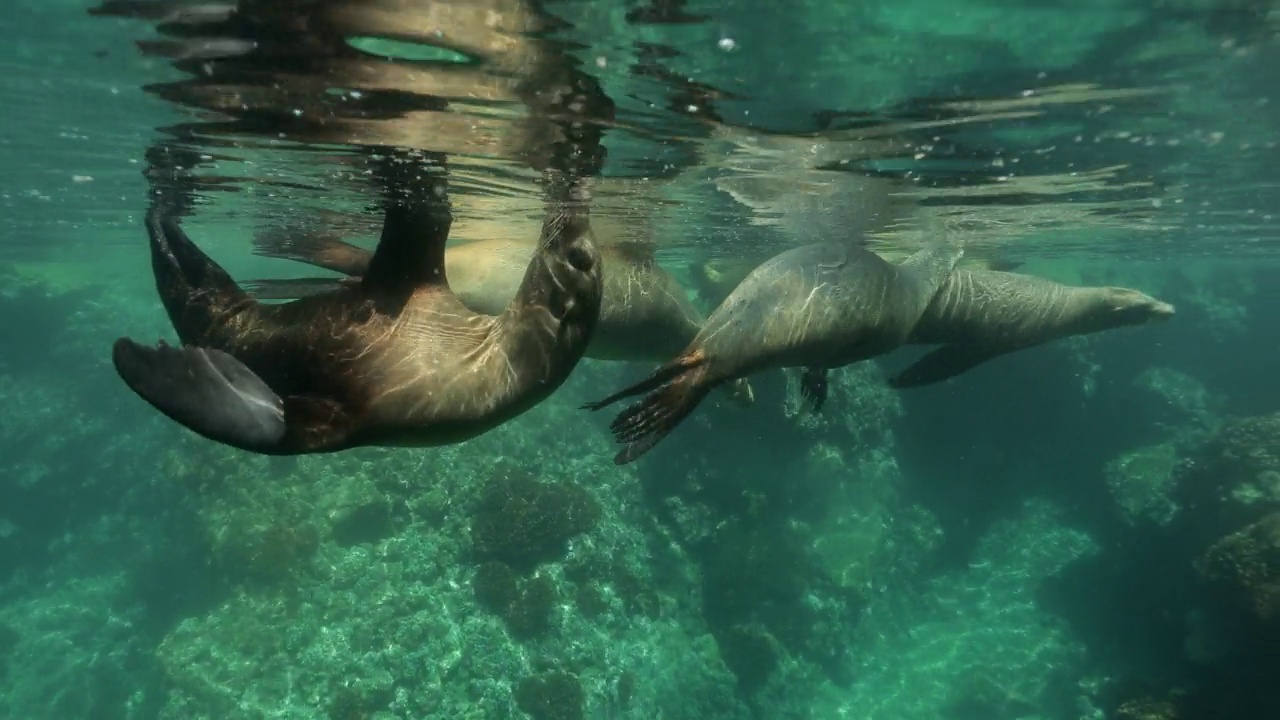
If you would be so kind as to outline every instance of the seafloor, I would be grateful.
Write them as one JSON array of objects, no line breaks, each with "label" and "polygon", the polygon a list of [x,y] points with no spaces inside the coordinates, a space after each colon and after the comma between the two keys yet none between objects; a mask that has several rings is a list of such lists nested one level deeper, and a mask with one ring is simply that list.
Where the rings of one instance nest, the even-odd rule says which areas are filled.
[{"label": "seafloor", "polygon": [[1273,653],[1280,588],[1280,417],[1224,414],[1231,399],[1161,357],[1164,350],[1236,316],[1226,342],[1274,332],[1223,295],[1236,282],[1168,273],[1142,279],[1143,286],[1180,304],[1178,324],[1051,345],[973,372],[946,392],[893,393],[873,362],[839,372],[824,415],[795,414],[795,391],[781,374],[760,376],[755,407],[708,406],[650,460],[618,469],[608,462],[606,429],[575,406],[624,377],[616,367],[587,362],[556,399],[475,442],[439,450],[361,450],[323,457],[264,460],[202,441],[148,410],[112,383],[105,348],[119,327],[157,325],[155,313],[95,288],[68,291],[10,274],[0,313],[31,319],[14,332],[0,371],[7,484],[0,537],[0,714],[14,718],[625,718],[1243,718],[1275,701]]}]

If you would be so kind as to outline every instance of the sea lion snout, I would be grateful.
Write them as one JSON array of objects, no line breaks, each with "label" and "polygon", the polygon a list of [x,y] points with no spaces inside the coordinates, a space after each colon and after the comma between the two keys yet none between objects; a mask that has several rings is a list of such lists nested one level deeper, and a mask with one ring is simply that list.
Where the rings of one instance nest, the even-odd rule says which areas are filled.
[{"label": "sea lion snout", "polygon": [[1176,312],[1175,306],[1169,303],[1156,300],[1150,308],[1150,317],[1152,321],[1162,322],[1168,320],[1174,316]]},{"label": "sea lion snout", "polygon": [[1176,312],[1172,304],[1159,300],[1139,291],[1127,288],[1107,288],[1110,295],[1110,309],[1113,316],[1121,319],[1123,323],[1135,325],[1168,321]]}]

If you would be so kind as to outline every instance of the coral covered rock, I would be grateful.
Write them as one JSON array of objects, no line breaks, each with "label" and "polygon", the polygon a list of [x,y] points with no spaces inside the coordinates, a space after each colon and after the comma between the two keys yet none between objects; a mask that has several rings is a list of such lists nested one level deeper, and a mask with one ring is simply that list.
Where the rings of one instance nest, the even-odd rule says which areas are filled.
[{"label": "coral covered rock", "polygon": [[261,526],[244,523],[235,523],[217,533],[214,547],[216,563],[227,581],[233,584],[248,582],[267,584],[276,584],[289,579],[310,560],[319,547],[320,535],[314,526],[306,522],[281,519]]},{"label": "coral covered rock", "polygon": [[1208,441],[1180,467],[1177,476],[1176,498],[1183,507],[1193,508],[1199,524],[1218,533],[1228,532],[1247,524],[1280,507],[1280,413],[1249,418],[1228,424]]},{"label": "coral covered rock", "polygon": [[542,482],[522,473],[515,473],[494,479],[486,488],[473,519],[471,534],[473,549],[477,557],[498,559],[521,569],[562,555],[567,541],[577,535],[590,531],[599,520],[600,508],[594,497],[584,488],[568,483]]},{"label": "coral covered rock", "polygon": [[359,544],[377,542],[393,534],[395,530],[390,502],[385,497],[375,496],[337,508],[330,515],[332,537],[337,544],[344,547]]},{"label": "coral covered rock", "polygon": [[735,625],[720,632],[716,636],[722,660],[738,680],[741,687],[749,692],[756,690],[762,687],[776,670],[781,659],[781,650],[775,638],[764,628],[755,623],[748,625]]},{"label": "coral covered rock", "polygon": [[1108,463],[1105,469],[1105,475],[1108,488],[1127,524],[1152,523],[1159,525],[1167,524],[1176,514],[1177,506],[1169,496],[1173,486],[1174,472],[1179,460],[1176,446],[1171,441],[1155,445],[1145,446],[1124,454]]},{"label": "coral covered rock", "polygon": [[549,672],[522,679],[515,688],[514,695],[518,707],[535,720],[582,720],[584,713],[585,695],[580,681],[576,676],[563,672]]},{"label": "coral covered rock", "polygon": [[533,577],[521,585],[519,579],[509,566],[497,561],[488,561],[479,567],[473,580],[473,588],[477,602],[482,607],[502,617],[511,636],[519,640],[529,639],[543,635],[550,629],[552,611],[558,599],[558,593],[554,584],[549,577],[541,575]]},{"label": "coral covered rock", "polygon": [[1228,602],[1264,623],[1280,621],[1280,512],[1275,512],[1235,533],[1222,538],[1211,546],[1196,562],[1196,569]]},{"label": "coral covered rock", "polygon": [[1127,701],[1121,704],[1113,714],[1114,720],[1179,720],[1183,717],[1175,700],[1166,698],[1152,698],[1148,697]]}]

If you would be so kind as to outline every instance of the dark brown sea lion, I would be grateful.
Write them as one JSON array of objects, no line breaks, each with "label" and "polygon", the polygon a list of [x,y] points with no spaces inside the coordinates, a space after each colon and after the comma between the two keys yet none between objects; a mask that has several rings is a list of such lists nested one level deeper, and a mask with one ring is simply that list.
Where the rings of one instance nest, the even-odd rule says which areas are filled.
[{"label": "dark brown sea lion", "polygon": [[146,219],[158,291],[184,347],[147,347],[122,337],[112,352],[116,369],[130,388],[175,421],[208,438],[245,450],[277,455],[328,452],[366,445],[429,446],[460,442],[483,433],[535,406],[559,387],[579,361],[597,322],[601,297],[600,258],[592,240],[584,202],[549,203],[540,243],[513,300],[499,316],[482,315],[466,308],[448,286],[443,253],[453,216],[438,184],[431,200],[388,202],[381,239],[360,281],[284,304],[260,305],[188,238],[173,217],[154,207]]},{"label": "dark brown sea lion", "polygon": [[[585,356],[596,359],[661,362],[681,351],[698,332],[703,317],[676,280],[656,263],[650,249],[640,244],[598,244],[602,259],[603,295],[600,319]],[[452,289],[467,307],[479,313],[496,314],[506,307],[518,289],[534,245],[528,242],[496,239],[480,240],[446,248],[445,261]],[[279,230],[260,234],[255,240],[255,252],[265,256],[299,261],[351,276],[362,276],[371,256],[369,251],[326,233]],[[343,279],[302,278],[290,280],[265,279],[246,284],[246,288],[262,299],[283,299],[299,297],[336,287]]]},{"label": "dark brown sea lion", "polygon": [[597,410],[625,397],[650,392],[642,401],[622,412],[610,426],[617,441],[627,446],[614,458],[617,464],[632,462],[654,446],[692,412],[707,393],[718,385],[772,367],[806,367],[805,392],[819,408],[825,397],[825,371],[886,353],[904,342],[940,285],[951,272],[962,252],[958,246],[942,243],[920,251],[897,266],[854,243],[824,243],[790,249],[761,264],[715,310],[683,353],[642,381],[585,408]]},{"label": "dark brown sea lion", "polygon": [[[676,280],[656,263],[650,247],[642,243],[599,244],[602,259],[603,295],[600,318],[585,354],[588,359],[661,363],[685,348],[699,332],[703,317]],[[244,284],[259,299],[292,299],[335,289],[340,284],[357,282],[372,254],[327,232],[302,232],[278,228],[255,237],[255,252],[264,256],[298,261],[350,276],[346,278],[265,279]],[[445,249],[445,260],[451,288],[470,310],[487,314],[498,314],[516,293],[533,246],[519,241],[479,240]],[[750,384],[744,377],[724,387],[728,396],[740,405],[750,405],[755,398]]]},{"label": "dark brown sea lion", "polygon": [[995,357],[1070,336],[1095,333],[1119,327],[1143,325],[1168,320],[1175,312],[1174,306],[1132,289],[1117,287],[1075,287],[1028,275],[990,270],[956,269],[941,287],[911,333],[907,344],[942,344],[889,381],[894,388],[921,387],[951,378]]}]

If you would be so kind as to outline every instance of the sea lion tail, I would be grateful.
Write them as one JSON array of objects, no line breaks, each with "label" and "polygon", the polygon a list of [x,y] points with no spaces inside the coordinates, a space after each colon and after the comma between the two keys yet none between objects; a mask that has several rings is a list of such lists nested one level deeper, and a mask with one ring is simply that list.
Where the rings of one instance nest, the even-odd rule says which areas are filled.
[{"label": "sea lion tail", "polygon": [[653,448],[687,417],[711,390],[711,384],[707,382],[708,367],[703,361],[686,367],[670,381],[648,395],[638,403],[621,412],[611,424],[610,429],[616,441],[627,446],[614,457],[615,464],[621,465],[633,462]]}]

